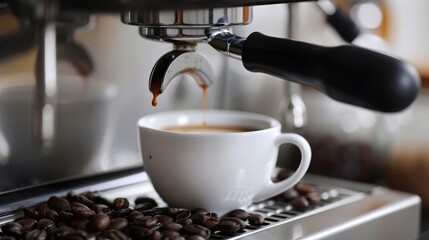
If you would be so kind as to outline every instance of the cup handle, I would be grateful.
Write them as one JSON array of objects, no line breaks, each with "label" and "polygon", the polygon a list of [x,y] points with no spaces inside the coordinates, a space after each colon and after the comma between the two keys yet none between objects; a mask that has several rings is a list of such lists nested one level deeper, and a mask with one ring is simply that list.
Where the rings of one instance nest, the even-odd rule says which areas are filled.
[{"label": "cup handle", "polygon": [[301,153],[301,157],[300,164],[296,171],[291,176],[286,179],[279,182],[274,183],[271,179],[268,180],[268,184],[259,192],[256,195],[253,199],[254,203],[255,202],[261,201],[279,194],[283,192],[297,184],[302,178],[305,174],[310,164],[311,160],[311,149],[309,144],[306,139],[301,136],[297,134],[289,133],[277,135],[274,139],[274,144],[278,147],[283,144],[290,143],[296,145],[299,149]]}]

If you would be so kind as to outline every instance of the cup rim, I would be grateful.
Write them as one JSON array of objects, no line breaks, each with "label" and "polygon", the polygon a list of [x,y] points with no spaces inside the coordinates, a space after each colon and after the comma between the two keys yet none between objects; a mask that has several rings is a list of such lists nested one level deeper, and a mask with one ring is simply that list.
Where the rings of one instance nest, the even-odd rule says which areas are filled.
[{"label": "cup rim", "polygon": [[[272,117],[265,115],[257,113],[252,112],[231,110],[219,109],[209,109],[205,110],[206,119],[208,124],[210,125],[210,115],[216,114],[219,115],[227,115],[227,117],[238,118],[254,121],[258,121],[266,125],[266,127],[260,127],[253,125],[246,126],[240,125],[237,126],[250,127],[254,127],[258,129],[254,131],[244,132],[203,132],[205,133],[197,132],[177,132],[165,130],[163,128],[169,127],[173,124],[161,126],[153,126],[155,118],[162,118],[174,116],[176,119],[187,116],[192,115],[200,115],[203,120],[204,109],[186,109],[182,110],[177,110],[163,111],[150,114],[144,116],[139,119],[137,123],[139,129],[148,129],[148,130],[166,134],[179,135],[187,135],[191,136],[206,135],[211,135],[215,136],[228,134],[229,135],[242,135],[260,133],[274,130],[281,129],[281,125],[279,121]],[[175,124],[180,126],[193,125],[188,122],[178,123],[176,122]]]}]

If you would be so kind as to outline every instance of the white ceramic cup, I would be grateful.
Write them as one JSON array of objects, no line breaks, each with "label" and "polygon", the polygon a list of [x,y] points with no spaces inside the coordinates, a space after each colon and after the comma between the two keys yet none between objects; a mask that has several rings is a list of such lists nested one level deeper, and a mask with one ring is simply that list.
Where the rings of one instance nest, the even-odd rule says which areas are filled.
[{"label": "white ceramic cup", "polygon": [[[204,115],[203,110],[180,110],[176,111],[157,113],[145,116],[138,121],[141,153],[143,157],[144,167],[155,189],[162,199],[171,207],[182,207],[190,209],[200,207],[219,214],[223,214],[233,209],[247,207],[252,203],[272,197],[294,186],[304,175],[309,167],[311,156],[311,150],[307,141],[297,134],[281,133],[281,125],[275,118],[253,113],[222,110],[207,110]],[[279,145],[289,143],[296,145],[301,151],[301,163],[293,175],[285,180],[275,183],[271,180],[276,164]],[[249,127],[259,129],[254,131],[244,132],[193,132],[189,133],[166,131],[165,127],[195,125],[202,125],[204,117],[208,126],[215,125]]]}]

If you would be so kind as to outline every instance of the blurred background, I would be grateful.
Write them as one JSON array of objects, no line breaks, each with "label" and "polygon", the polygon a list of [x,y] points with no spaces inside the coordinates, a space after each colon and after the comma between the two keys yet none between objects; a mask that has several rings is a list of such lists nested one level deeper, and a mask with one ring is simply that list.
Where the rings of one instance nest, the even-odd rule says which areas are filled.
[{"label": "blurred background", "polygon": [[[32,90],[36,81],[34,75],[38,48],[19,49],[12,57],[0,58],[0,192],[6,192],[50,182],[130,168],[142,165],[137,142],[136,123],[139,117],[152,112],[173,109],[202,108],[202,92],[198,85],[186,76],[179,76],[159,98],[159,105],[155,108],[150,105],[152,96],[148,90],[148,78],[153,65],[163,54],[172,49],[172,45],[143,39],[139,36],[137,28],[122,24],[118,16],[113,14],[103,14],[95,16],[83,16],[85,24],[63,27],[71,40],[58,43],[63,50],[58,52],[58,71],[60,91],[57,135],[66,140],[54,142],[54,150],[42,152],[34,148],[32,134],[32,118],[34,111],[34,98]],[[314,152],[310,172],[342,179],[384,185],[394,189],[418,194],[423,200],[423,231],[429,229],[427,218],[429,210],[429,111],[429,18],[429,0],[335,0],[336,4],[351,17],[361,31],[352,43],[403,58],[417,67],[421,75],[422,87],[417,101],[403,112],[392,114],[383,114],[339,103],[312,89],[303,87],[270,76],[247,72],[240,62],[223,56],[210,47],[200,44],[197,50],[209,60],[215,76],[215,83],[208,89],[208,108],[222,108],[257,112],[277,117],[282,123],[285,131],[300,133],[309,140]],[[305,2],[289,5],[254,6],[253,21],[250,25],[234,29],[237,35],[245,36],[255,31],[278,37],[286,37],[327,46],[334,46],[346,43],[326,20],[326,16],[315,2]],[[0,38],[17,31],[24,25],[13,14],[0,8]],[[279,156],[279,166],[293,168],[298,158],[296,151],[284,145]]]}]

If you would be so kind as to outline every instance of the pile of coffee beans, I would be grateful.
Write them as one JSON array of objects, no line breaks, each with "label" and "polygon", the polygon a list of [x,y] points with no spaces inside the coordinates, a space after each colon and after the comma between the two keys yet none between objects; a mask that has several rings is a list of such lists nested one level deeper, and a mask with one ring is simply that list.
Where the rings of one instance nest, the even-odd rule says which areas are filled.
[{"label": "pile of coffee beans", "polygon": [[191,209],[164,207],[159,207],[154,199],[146,197],[135,198],[134,207],[130,207],[129,200],[120,197],[110,201],[95,192],[88,192],[80,194],[70,192],[66,197],[52,196],[46,203],[42,203],[36,206],[22,209],[25,216],[5,224],[1,228],[0,239],[4,240],[23,239],[33,240],[54,239],[74,240],[87,239],[99,239],[126,240],[130,239],[171,240],[194,240],[207,239],[214,233],[233,234],[243,231],[246,225],[258,226],[264,224],[264,217],[258,214],[248,212],[241,209],[234,210],[221,217],[214,213],[201,208]]},{"label": "pile of coffee beans", "polygon": [[[273,196],[273,200],[290,203],[294,210],[304,211],[310,207],[310,206],[320,204],[322,200],[321,196],[317,189],[314,185],[302,183],[298,183],[298,184],[282,193],[274,197]],[[289,170],[283,169],[278,172],[278,174],[274,177],[273,181],[276,182],[283,180],[287,178],[294,173]]]}]

